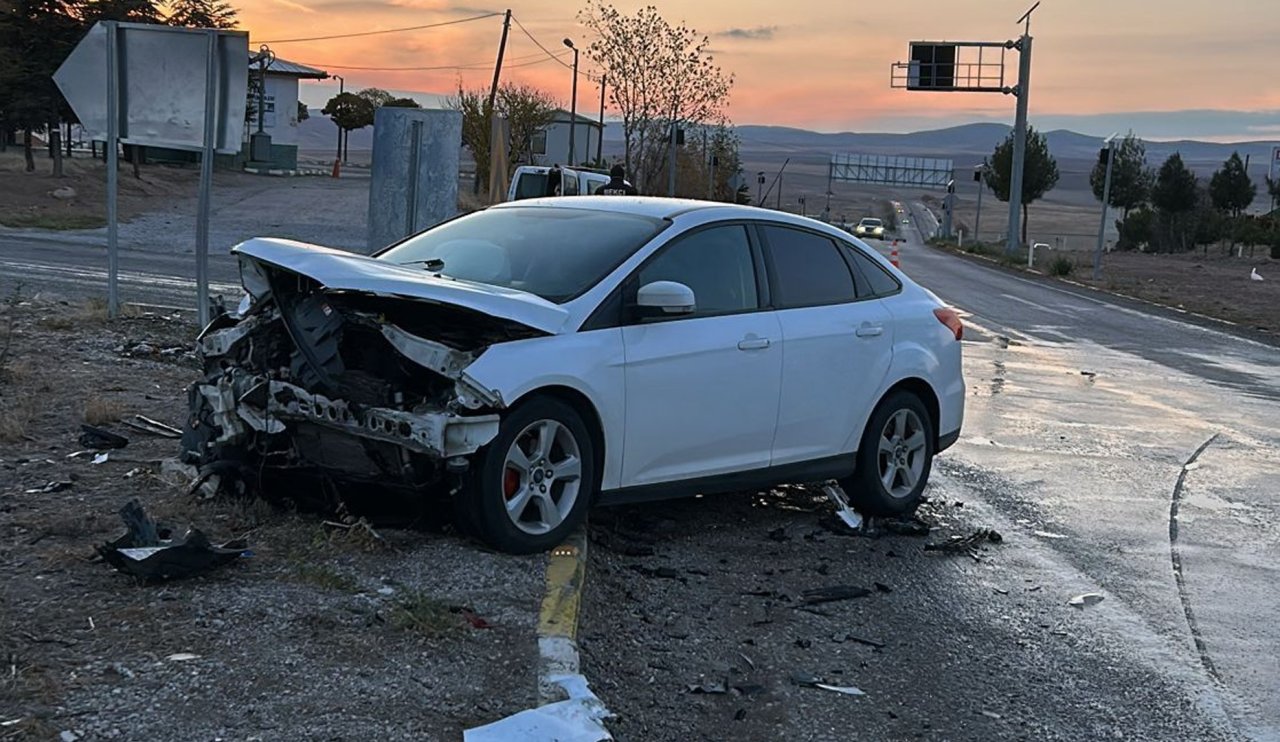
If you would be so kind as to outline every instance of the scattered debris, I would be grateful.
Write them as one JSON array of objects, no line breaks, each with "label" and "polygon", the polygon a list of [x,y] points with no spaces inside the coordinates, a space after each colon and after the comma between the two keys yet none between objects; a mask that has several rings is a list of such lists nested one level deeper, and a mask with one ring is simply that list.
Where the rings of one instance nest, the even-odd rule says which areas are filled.
[{"label": "scattered debris", "polygon": [[105,463],[109,460],[109,453],[104,452],[96,455],[92,461],[92,465],[99,465]]},{"label": "scattered debris", "polygon": [[181,538],[162,538],[170,534],[168,529],[161,530],[145,512],[136,498],[129,501],[119,512],[128,531],[116,540],[96,548],[105,561],[119,571],[147,580],[162,580],[182,578],[202,573],[231,562],[247,554],[247,543],[242,540],[234,540],[218,546],[212,545],[205,533],[190,527]]},{"label": "scattered debris", "polygon": [[69,488],[73,485],[71,481],[51,481],[40,487],[25,490],[25,494],[40,494],[60,492]]},{"label": "scattered debris", "polygon": [[1033,531],[1033,535],[1043,538],[1050,539],[1065,539],[1070,538],[1066,535],[1042,530]]},{"label": "scattered debris", "polygon": [[967,536],[952,536],[946,542],[927,544],[923,547],[925,551],[937,551],[952,554],[967,554],[976,561],[980,561],[980,557],[977,551],[978,546],[987,542],[999,545],[1003,540],[1001,534],[993,529],[982,528]]},{"label": "scattered debris", "polygon": [[1201,467],[1201,462],[1195,461],[1184,465],[1183,469],[1186,471],[1193,471]]},{"label": "scattered debris", "polygon": [[878,582],[874,582],[873,584],[876,590],[883,593],[889,593],[893,592],[892,587],[886,584]]},{"label": "scattered debris", "polygon": [[1258,272],[1256,267],[1251,269],[1250,279],[1253,281],[1263,281],[1264,279]]},{"label": "scattered debris", "polygon": [[871,590],[859,586],[845,585],[836,585],[812,589],[803,591],[800,596],[804,605],[813,605],[850,599],[865,597],[871,594]]},{"label": "scattered debris", "polygon": [[180,429],[141,415],[135,415],[131,420],[125,419],[122,424],[139,431],[162,437],[174,439],[181,438],[182,432]]},{"label": "scattered debris", "polygon": [[994,712],[986,710],[981,710],[981,715],[994,719],[998,720],[1003,718],[1001,714]]},{"label": "scattered debris", "polygon": [[796,647],[802,649],[809,649],[812,645],[812,641],[806,638],[796,639],[794,643]]},{"label": "scattered debris", "polygon": [[81,424],[82,433],[78,440],[79,444],[93,450],[116,449],[127,447],[129,438],[107,430],[87,424]]},{"label": "scattered debris", "polygon": [[1097,372],[1086,370],[1081,370],[1080,374],[1087,377],[1092,381],[1098,375]]},{"label": "scattered debris", "polygon": [[193,653],[174,653],[166,657],[166,660],[176,662],[183,662],[199,659],[203,656]]},{"label": "scattered debris", "polygon": [[724,694],[728,692],[728,685],[726,679],[722,679],[717,681],[706,681],[696,684],[686,684],[686,691],[696,694]]},{"label": "scattered debris", "polygon": [[896,535],[913,536],[928,536],[932,530],[932,526],[915,515],[901,517],[878,519],[874,522],[877,526],[888,532]]},{"label": "scattered debris", "polygon": [[1087,606],[1094,605],[1103,601],[1104,595],[1097,593],[1086,593],[1074,597],[1070,599],[1069,604],[1082,609]]},{"label": "scattered debris", "polygon": [[757,668],[755,664],[744,652],[738,652],[739,657],[747,664],[749,670],[753,671]]},{"label": "scattered debris", "polygon": [[124,474],[124,478],[133,478],[140,475],[144,474],[150,471],[147,467],[135,467]]},{"label": "scattered debris", "polygon": [[1008,595],[1010,591],[1007,589],[998,587],[994,587],[993,590],[996,593],[1002,595]]},{"label": "scattered debris", "polygon": [[678,570],[670,567],[664,567],[652,568],[641,565],[629,565],[630,569],[646,577],[678,580],[683,583],[687,583],[687,578],[679,574]]},{"label": "scattered debris", "polygon": [[765,686],[754,683],[746,683],[744,684],[735,684],[732,689],[737,693],[743,696],[750,696],[765,691]]},{"label": "scattered debris", "polygon": [[855,531],[860,530],[864,524],[864,518],[850,506],[845,492],[837,483],[829,482],[822,487],[823,492],[830,498],[835,506],[837,516],[846,526]]},{"label": "scattered debris", "polygon": [[465,607],[458,607],[454,610],[462,616],[472,628],[479,629],[488,629],[494,626],[484,618],[476,613],[472,609]]},{"label": "scattered debris", "polygon": [[569,694],[569,699],[526,710],[484,726],[463,730],[463,742],[505,742],[509,740],[557,740],[561,742],[599,742],[613,738],[601,722],[612,715],[588,687],[586,679],[581,675],[566,675],[550,678],[551,682],[558,684]]},{"label": "scattered debris", "polygon": [[803,687],[812,687],[816,686],[822,682],[821,678],[815,675],[805,672],[800,671],[791,673],[790,679],[793,684]]},{"label": "scattered debris", "polygon": [[871,647],[877,649],[882,649],[886,647],[885,644],[846,633],[842,635],[838,634],[832,638],[835,643],[842,643],[845,641],[849,641]]},{"label": "scattered debris", "polygon": [[823,683],[817,683],[813,687],[846,695],[861,696],[866,694],[858,688],[851,686],[835,686]]},{"label": "scattered debris", "polygon": [[739,708],[735,713],[734,717],[733,717],[735,721],[740,721],[745,720],[748,711],[744,708]]}]

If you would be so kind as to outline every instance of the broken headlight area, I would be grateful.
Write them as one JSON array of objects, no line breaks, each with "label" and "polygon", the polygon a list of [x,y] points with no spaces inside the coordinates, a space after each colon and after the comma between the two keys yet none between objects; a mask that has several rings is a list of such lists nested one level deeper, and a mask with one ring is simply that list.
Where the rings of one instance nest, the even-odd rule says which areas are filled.
[{"label": "broken headlight area", "polygon": [[317,473],[336,480],[421,489],[443,482],[447,473],[464,471],[470,455],[497,436],[502,398],[467,377],[466,369],[489,344],[530,336],[538,332],[460,307],[352,292],[328,292],[306,277],[282,271],[267,275],[260,265],[255,280],[270,280],[270,293],[257,284],[251,306],[242,316],[219,316],[197,339],[205,377],[188,387],[189,421],[182,440],[184,461],[198,466],[237,470],[244,479],[267,470]]}]

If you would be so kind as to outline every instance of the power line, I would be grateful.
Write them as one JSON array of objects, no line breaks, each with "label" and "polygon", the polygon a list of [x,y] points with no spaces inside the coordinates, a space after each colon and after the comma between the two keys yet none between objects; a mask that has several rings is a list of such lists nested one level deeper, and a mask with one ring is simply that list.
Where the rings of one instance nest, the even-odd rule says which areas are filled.
[{"label": "power line", "polygon": [[512,19],[524,34],[549,57],[555,59],[563,66],[569,69],[573,69],[572,65],[560,60],[540,42],[520,23],[519,19],[513,15]]},{"label": "power line", "polygon": [[481,20],[501,15],[500,13],[492,12],[485,14],[448,21],[415,26],[375,31],[332,35],[327,36],[258,41],[254,43],[267,44],[278,44],[352,38],[433,28]]},{"label": "power line", "polygon": [[[489,69],[492,65],[491,61],[451,65],[404,67],[371,67],[340,65],[309,62],[299,62],[299,64],[325,69],[349,70],[358,71],[424,71]],[[553,57],[549,58],[540,53],[516,58],[518,60],[534,60],[510,65],[508,67],[520,67],[541,64],[557,58]]]}]

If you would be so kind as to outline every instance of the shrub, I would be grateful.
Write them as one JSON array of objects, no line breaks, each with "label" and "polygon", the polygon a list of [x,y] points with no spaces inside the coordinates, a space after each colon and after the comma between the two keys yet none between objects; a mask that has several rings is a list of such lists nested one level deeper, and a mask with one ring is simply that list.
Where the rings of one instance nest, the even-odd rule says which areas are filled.
[{"label": "shrub", "polygon": [[1075,266],[1071,259],[1063,256],[1056,256],[1049,265],[1049,274],[1058,277],[1065,277],[1070,275],[1073,271]]}]

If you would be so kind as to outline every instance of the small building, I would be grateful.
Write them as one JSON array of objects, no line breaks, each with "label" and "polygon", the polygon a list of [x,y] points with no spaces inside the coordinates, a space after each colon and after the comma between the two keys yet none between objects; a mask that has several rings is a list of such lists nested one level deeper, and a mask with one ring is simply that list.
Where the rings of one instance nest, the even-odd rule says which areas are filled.
[{"label": "small building", "polygon": [[533,165],[548,166],[555,164],[565,165],[569,163],[569,152],[570,130],[573,129],[574,143],[574,155],[571,162],[579,165],[595,161],[603,128],[599,122],[579,114],[574,118],[569,111],[558,109],[552,123],[533,137],[529,148],[532,154]]},{"label": "small building", "polygon": [[[328,72],[276,57],[265,70],[265,88],[261,103],[262,116],[259,124],[259,100],[252,94],[256,89],[256,82],[250,85],[251,92],[245,134],[245,143],[241,152],[242,162],[253,160],[253,164],[273,169],[292,170],[297,168],[298,136],[299,82],[304,79],[325,79],[329,77]],[[261,153],[249,152],[252,135],[261,132],[270,136],[270,149]],[[259,74],[259,65],[251,61],[249,72],[252,82]]]}]

